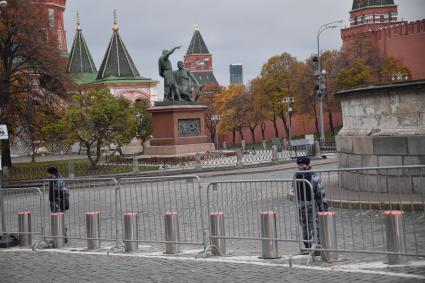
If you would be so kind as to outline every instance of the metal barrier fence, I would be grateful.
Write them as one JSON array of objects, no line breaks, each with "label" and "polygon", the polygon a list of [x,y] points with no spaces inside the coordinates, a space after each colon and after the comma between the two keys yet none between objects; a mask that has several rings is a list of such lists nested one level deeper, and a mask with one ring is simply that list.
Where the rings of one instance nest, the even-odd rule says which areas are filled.
[{"label": "metal barrier fence", "polygon": [[[120,225],[118,220],[121,214],[119,204],[119,187],[117,181],[111,178],[99,178],[95,179],[63,179],[70,194],[69,203],[69,210],[65,211],[64,215],[65,233],[65,238],[69,240],[69,246],[85,246],[88,238],[88,229],[86,221],[86,215],[92,213],[98,213],[100,224],[100,237],[92,240],[108,241],[113,242],[118,246],[119,242],[118,238]],[[56,238],[55,232],[51,224],[51,212],[49,198],[49,186],[53,180],[44,180],[43,190],[44,196],[44,223],[45,227],[50,227],[46,231],[46,238]]]},{"label": "metal barrier fence", "polygon": [[[202,194],[200,181],[197,176],[178,176],[176,177],[138,178],[124,178],[119,180],[122,211],[126,215],[137,214],[139,219],[138,228],[138,235],[139,239],[133,240],[125,239],[124,243],[131,241],[142,243],[150,243],[157,244],[162,243],[192,245],[204,245],[204,231]],[[177,215],[178,235],[178,240],[167,238],[166,215]]]},{"label": "metal barrier fence", "polygon": [[[305,240],[301,239],[302,232],[300,229],[300,216],[301,214],[310,219],[316,212],[313,206],[313,210],[307,210],[307,207],[300,207],[294,196],[294,186],[300,185],[307,191],[312,190],[311,185],[308,181],[300,180],[285,179],[283,180],[232,181],[226,182],[214,182],[210,183],[207,189],[207,198],[208,214],[210,217],[220,214],[224,215],[224,235],[215,235],[210,226],[210,240],[213,244],[215,239],[239,240],[274,241],[285,242],[290,245],[285,246],[285,250],[295,253],[301,248],[302,242],[309,243],[315,243],[317,227],[317,222],[310,222],[306,224],[311,226],[306,230]],[[276,219],[276,226],[272,236],[262,233],[261,227],[262,219],[262,215],[269,213],[275,215]],[[242,242],[232,241],[233,248],[251,250],[254,248],[252,247],[247,248]]]},{"label": "metal barrier fence", "polygon": [[[9,188],[7,189],[0,189],[0,207],[1,231],[5,234],[16,234],[20,236],[30,235],[35,240],[42,240],[44,233],[42,191],[38,188]],[[25,215],[29,219],[28,227],[19,227],[20,215]]]},{"label": "metal barrier fence", "polygon": [[[335,212],[337,244],[335,249],[321,249],[323,250],[367,254],[365,253],[382,254],[392,254],[425,257],[425,165],[420,166],[396,166],[382,167],[350,168],[326,170],[313,170],[309,172],[321,177],[321,187],[325,189],[326,194],[325,199],[329,207],[329,211]],[[391,247],[391,234],[387,234],[388,225],[386,219],[387,215],[400,215],[399,233],[403,242],[403,248],[396,252]],[[307,171],[300,171],[299,174]]]}]

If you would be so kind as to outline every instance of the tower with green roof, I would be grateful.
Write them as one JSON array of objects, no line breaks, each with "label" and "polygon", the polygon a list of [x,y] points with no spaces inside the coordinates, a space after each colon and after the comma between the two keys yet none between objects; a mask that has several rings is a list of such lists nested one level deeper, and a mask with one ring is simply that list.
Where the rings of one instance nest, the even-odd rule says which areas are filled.
[{"label": "tower with green roof", "polygon": [[80,22],[78,19],[77,27],[77,31],[68,64],[68,72],[74,75],[76,83],[86,90],[108,88],[114,96],[122,96],[133,102],[144,99],[153,103],[157,98],[157,89],[159,82],[145,77],[141,76],[128,51],[119,33],[118,23],[115,11],[114,16],[113,33],[100,67],[97,72],[81,30]]}]

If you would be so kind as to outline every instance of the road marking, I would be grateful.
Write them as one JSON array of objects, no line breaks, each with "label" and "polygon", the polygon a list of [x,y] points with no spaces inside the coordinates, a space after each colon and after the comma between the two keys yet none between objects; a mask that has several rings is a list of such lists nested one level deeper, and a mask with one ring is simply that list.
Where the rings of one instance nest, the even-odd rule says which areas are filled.
[{"label": "road marking", "polygon": [[[36,250],[38,252],[70,254],[89,255],[105,256],[126,257],[134,257],[150,259],[158,259],[182,261],[188,261],[209,263],[214,262],[222,263],[241,264],[255,265],[260,266],[273,267],[290,268],[288,264],[282,263],[273,263],[262,260],[255,256],[232,256],[232,258],[220,257],[199,258],[183,256],[167,255],[158,254],[157,252],[140,254],[134,254],[112,253],[108,251],[78,251],[55,249],[47,249],[45,250]],[[373,263],[364,263],[327,267],[319,266],[299,265],[293,264],[291,268],[299,269],[312,270],[328,272],[338,272],[355,273],[387,276],[392,277],[396,277],[418,279],[425,279],[425,276],[415,274],[411,274],[365,269],[366,268],[373,268],[377,269],[389,267],[385,264],[380,262],[375,262]],[[399,265],[393,267],[425,267],[425,261],[416,261],[406,265]],[[30,249],[13,248],[9,249],[1,250],[0,253],[15,252],[31,252]],[[201,250],[192,250],[189,252],[195,252]],[[188,252],[183,254],[189,254]]]}]

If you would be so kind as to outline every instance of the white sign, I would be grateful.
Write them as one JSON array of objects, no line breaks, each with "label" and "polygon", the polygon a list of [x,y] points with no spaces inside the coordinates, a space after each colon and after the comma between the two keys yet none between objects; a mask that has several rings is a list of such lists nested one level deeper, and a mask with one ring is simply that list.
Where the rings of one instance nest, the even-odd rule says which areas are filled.
[{"label": "white sign", "polygon": [[7,140],[9,138],[8,133],[7,126],[5,125],[0,125],[0,140]]}]

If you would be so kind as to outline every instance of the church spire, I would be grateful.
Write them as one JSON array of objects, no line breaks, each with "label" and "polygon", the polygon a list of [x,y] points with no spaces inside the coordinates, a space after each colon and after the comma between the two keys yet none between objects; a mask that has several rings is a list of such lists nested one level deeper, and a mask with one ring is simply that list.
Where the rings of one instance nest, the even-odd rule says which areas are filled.
[{"label": "church spire", "polygon": [[77,23],[76,32],[74,40],[70,54],[68,63],[67,68],[67,72],[72,74],[91,73],[96,73],[97,71],[91,55],[86,43],[86,42],[82,33],[80,18],[78,11],[77,13]]},{"label": "church spire", "polygon": [[118,23],[116,14],[116,10],[114,10],[114,24],[112,37],[109,44],[104,58],[102,62],[101,66],[97,75],[97,79],[99,80],[107,78],[111,76],[116,77],[140,77],[140,75],[119,33]]}]

